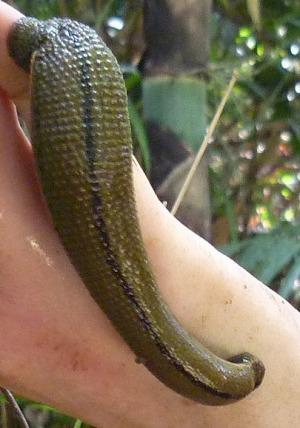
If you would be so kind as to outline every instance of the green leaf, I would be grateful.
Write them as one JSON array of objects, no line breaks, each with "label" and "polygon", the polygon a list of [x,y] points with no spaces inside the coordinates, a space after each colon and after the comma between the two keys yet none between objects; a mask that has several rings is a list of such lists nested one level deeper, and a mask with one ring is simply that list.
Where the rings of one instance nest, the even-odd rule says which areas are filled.
[{"label": "green leaf", "polygon": [[295,281],[299,279],[300,275],[300,255],[297,255],[294,259],[294,261],[287,275],[282,281],[278,291],[279,294],[286,299],[288,299],[293,293],[295,286]]},{"label": "green leaf", "polygon": [[270,233],[256,236],[246,240],[234,247],[230,254],[226,248],[221,248],[221,251],[225,249],[225,253],[235,256],[235,260],[242,266],[249,271],[263,282],[269,284],[291,261],[296,256],[300,253],[300,225],[296,226],[288,224],[284,224]]},{"label": "green leaf", "polygon": [[296,174],[297,174],[296,172],[286,171],[281,175],[280,180],[283,184],[289,188],[293,186],[297,182],[297,178]]},{"label": "green leaf", "polygon": [[138,111],[132,101],[129,98],[128,103],[128,109],[131,122],[133,131],[136,138],[139,144],[145,167],[146,172],[149,173],[151,166],[151,158],[150,154],[148,138],[146,132],[143,121]]},{"label": "green leaf", "polygon": [[132,72],[126,77],[125,82],[127,92],[129,92],[133,89],[137,87],[141,84],[141,77],[140,73],[136,72]]},{"label": "green leaf", "polygon": [[228,220],[230,229],[230,233],[231,241],[233,242],[237,242],[238,240],[238,227],[237,220],[235,212],[234,205],[232,201],[228,195],[226,195],[224,200],[226,216]]},{"label": "green leaf", "polygon": [[206,129],[206,86],[204,80],[188,76],[173,77],[167,76],[157,76],[153,77],[148,77],[143,80],[143,105],[145,118],[158,124],[174,133],[195,151],[197,151],[203,140]]},{"label": "green leaf", "polygon": [[229,257],[233,257],[243,250],[248,244],[248,241],[246,240],[242,240],[244,241],[234,242],[220,246],[219,249],[221,252]]},{"label": "green leaf", "polygon": [[241,27],[239,31],[239,36],[242,38],[248,38],[252,33],[252,31],[250,27]]},{"label": "green leaf", "polygon": [[256,51],[258,56],[261,57],[264,55],[265,51],[265,46],[261,43],[260,42],[257,46]]}]

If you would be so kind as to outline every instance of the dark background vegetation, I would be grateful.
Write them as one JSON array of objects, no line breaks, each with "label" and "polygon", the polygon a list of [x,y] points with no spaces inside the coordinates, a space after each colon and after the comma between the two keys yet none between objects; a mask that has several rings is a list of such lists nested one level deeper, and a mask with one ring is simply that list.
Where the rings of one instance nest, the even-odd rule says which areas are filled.
[{"label": "dark background vegetation", "polygon": [[[299,219],[300,169],[300,3],[293,0],[263,0],[259,1],[233,0],[215,0],[209,18],[208,32],[210,43],[209,64],[198,74],[207,95],[198,100],[203,117],[198,118],[204,135],[206,125],[211,120],[234,69],[238,70],[239,78],[231,94],[208,149],[205,162],[209,173],[201,176],[201,180],[208,183],[210,197],[205,210],[200,211],[205,218],[206,226],[197,226],[199,218],[186,220],[187,224],[210,239],[226,253],[230,255],[251,272],[290,301],[295,306],[300,308],[300,232]],[[171,170],[191,158],[197,149],[196,145],[187,138],[178,142],[175,135],[165,132],[160,134],[158,147],[154,140],[155,127],[146,122],[144,111],[142,59],[147,48],[143,32],[143,0],[34,0],[6,1],[14,5],[26,14],[45,19],[54,16],[66,16],[80,20],[92,26],[100,33],[117,57],[124,73],[130,101],[129,109],[134,137],[135,153],[159,194]],[[21,401],[35,426],[48,427],[74,426],[80,427],[81,421],[74,421],[41,405]],[[201,191],[193,193],[193,198],[201,200],[202,195]],[[174,117],[174,122],[180,122],[180,117]],[[196,207],[194,217],[200,215]],[[199,144],[202,137],[199,131]],[[169,198],[163,194],[162,199]]]}]

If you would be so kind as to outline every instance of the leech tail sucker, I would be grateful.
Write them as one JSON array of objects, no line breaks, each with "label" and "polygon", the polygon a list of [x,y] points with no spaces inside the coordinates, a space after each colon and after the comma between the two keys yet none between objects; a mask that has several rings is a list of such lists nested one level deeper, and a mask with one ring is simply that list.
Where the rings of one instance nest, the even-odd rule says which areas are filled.
[{"label": "leech tail sucker", "polygon": [[251,354],[245,353],[228,360],[221,359],[203,346],[180,325],[161,298],[144,248],[136,211],[131,167],[132,159],[131,134],[128,116],[126,91],[121,72],[114,56],[95,32],[88,27],[68,19],[54,19],[42,22],[32,18],[22,18],[11,31],[8,42],[10,54],[21,67],[31,71],[31,88],[33,120],[32,127],[32,141],[41,183],[55,226],[69,257],[92,296],[142,363],[160,380],[175,391],[193,400],[212,405],[225,404],[243,398],[254,390],[263,381],[264,367],[260,360]]}]

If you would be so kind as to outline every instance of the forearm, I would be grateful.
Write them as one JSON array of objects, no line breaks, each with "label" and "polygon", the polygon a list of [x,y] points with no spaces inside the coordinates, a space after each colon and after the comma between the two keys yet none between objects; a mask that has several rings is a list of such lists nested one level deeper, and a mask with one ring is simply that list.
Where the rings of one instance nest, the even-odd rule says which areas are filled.
[{"label": "forearm", "polygon": [[[184,400],[163,386],[140,365],[135,364],[134,357],[93,302],[68,262],[41,207],[38,224],[31,220],[37,208],[33,200],[28,199],[25,205],[30,212],[24,213],[22,206],[6,204],[5,231],[2,242],[5,253],[14,255],[6,265],[7,278],[2,272],[2,282],[11,281],[11,294],[2,296],[3,308],[1,326],[7,332],[14,330],[11,323],[16,323],[21,335],[1,337],[1,383],[25,395],[51,404],[96,425],[120,427],[160,427],[171,426],[185,427],[202,426],[231,427],[250,426],[263,427],[270,423],[276,410],[277,427],[290,426],[300,416],[296,401],[299,391],[298,378],[300,374],[299,323],[298,313],[231,261],[220,254],[173,219],[149,192],[139,192],[144,186],[142,174],[137,176],[136,185],[140,216],[147,248],[162,292],[175,314],[186,327],[215,351],[227,356],[246,350],[255,353],[264,361],[267,370],[264,384],[248,398],[232,406],[221,408],[209,408]],[[22,311],[10,319],[10,305],[22,294]],[[17,273],[14,268],[15,256],[23,261]],[[24,192],[17,185],[11,192]],[[17,356],[14,362],[11,357],[12,353]],[[33,295],[37,288],[40,296]],[[156,225],[153,229],[153,217]]]},{"label": "forearm", "polygon": [[[266,374],[262,385],[246,399],[231,406],[215,408],[198,406],[198,413],[193,414],[195,424],[201,415],[204,419],[203,426],[240,428],[241,427],[262,427],[271,426],[276,413],[276,427],[290,427],[298,421],[300,416],[298,397],[300,389],[300,320],[299,313],[280,297],[231,260],[217,251],[209,244],[188,230],[162,208],[163,212],[158,228],[156,240],[146,236],[147,247],[163,294],[181,323],[211,349],[225,358],[246,351],[256,354],[265,364]],[[143,230],[150,230],[151,217],[142,212]],[[190,421],[186,426],[196,426]]]}]

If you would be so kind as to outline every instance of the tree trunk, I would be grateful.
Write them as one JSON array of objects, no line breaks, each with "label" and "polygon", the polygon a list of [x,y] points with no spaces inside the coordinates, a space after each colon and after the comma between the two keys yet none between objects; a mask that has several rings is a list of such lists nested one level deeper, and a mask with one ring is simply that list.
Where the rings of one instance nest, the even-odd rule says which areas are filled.
[{"label": "tree trunk", "polygon": [[[205,79],[209,48],[208,29],[211,0],[144,0],[144,27],[146,50],[141,63],[141,67],[143,74],[143,94],[144,112],[151,144],[152,164],[151,180],[160,198],[167,201],[169,208],[173,204],[193,159],[195,151],[199,148],[206,130],[206,98]],[[206,238],[210,239],[210,211],[209,192],[207,174],[207,162],[203,160],[194,178],[177,215],[183,223]]]}]

